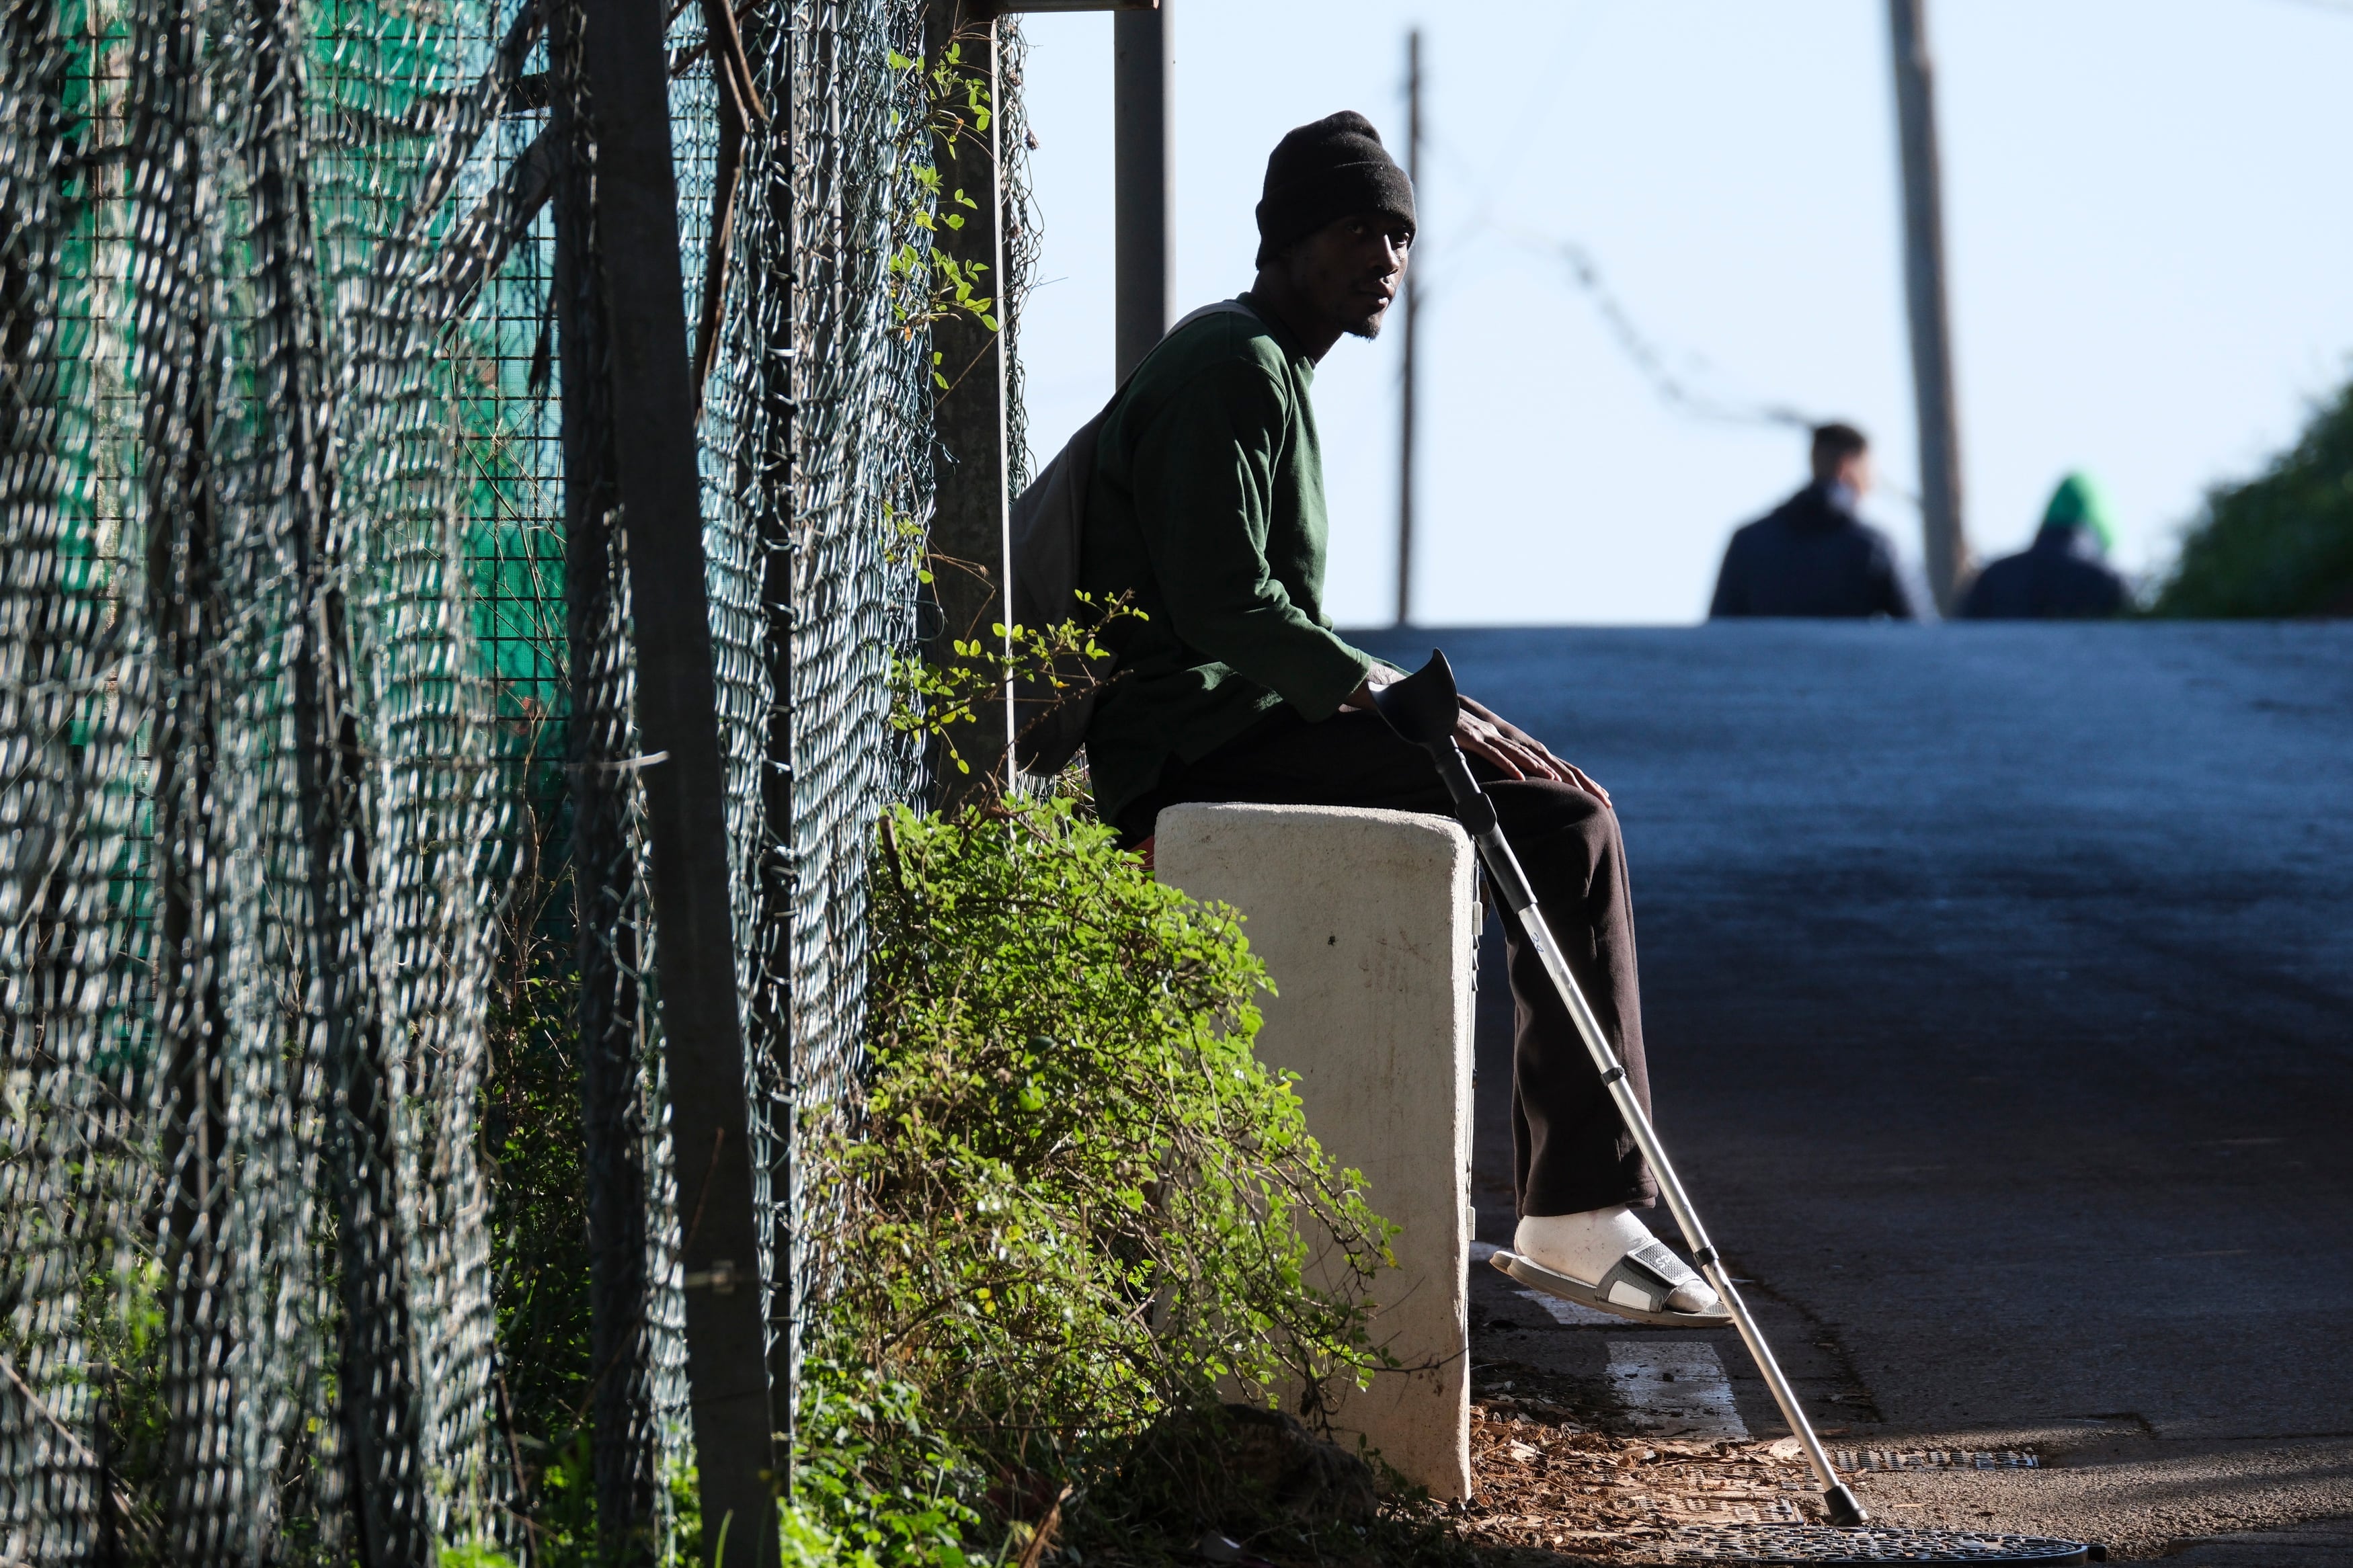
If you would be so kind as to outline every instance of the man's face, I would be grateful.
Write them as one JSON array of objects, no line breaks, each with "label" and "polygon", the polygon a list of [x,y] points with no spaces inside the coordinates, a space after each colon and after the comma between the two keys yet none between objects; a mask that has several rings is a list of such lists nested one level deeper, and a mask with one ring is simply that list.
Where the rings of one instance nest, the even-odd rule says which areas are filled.
[{"label": "man's face", "polygon": [[1873,476],[1869,451],[1849,454],[1841,462],[1836,474],[1837,481],[1845,485],[1859,498],[1868,493],[1872,489]]},{"label": "man's face", "polygon": [[1377,336],[1386,312],[1401,284],[1411,243],[1411,227],[1402,219],[1382,213],[1337,219],[1284,252],[1277,260],[1302,300],[1320,316],[1345,332],[1369,340]]}]

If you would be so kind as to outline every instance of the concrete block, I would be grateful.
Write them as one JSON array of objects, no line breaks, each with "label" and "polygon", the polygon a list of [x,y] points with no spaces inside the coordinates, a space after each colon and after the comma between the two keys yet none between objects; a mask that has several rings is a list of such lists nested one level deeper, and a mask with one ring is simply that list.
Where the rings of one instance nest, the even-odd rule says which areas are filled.
[{"label": "concrete block", "polygon": [[1404,1475],[1442,1500],[1469,1497],[1468,1274],[1473,995],[1477,929],[1474,848],[1452,821],[1422,815],[1356,808],[1186,805],[1161,813],[1156,830],[1157,877],[1198,899],[1228,902],[1246,916],[1245,933],[1280,992],[1266,1000],[1257,1054],[1271,1068],[1297,1072],[1309,1130],[1339,1163],[1363,1172],[1373,1208],[1402,1228],[1393,1245],[1398,1266],[1375,1280],[1373,1336],[1406,1364],[1435,1363],[1435,1370],[1378,1374],[1369,1391],[1350,1394],[1335,1420],[1344,1436],[1358,1433]]}]

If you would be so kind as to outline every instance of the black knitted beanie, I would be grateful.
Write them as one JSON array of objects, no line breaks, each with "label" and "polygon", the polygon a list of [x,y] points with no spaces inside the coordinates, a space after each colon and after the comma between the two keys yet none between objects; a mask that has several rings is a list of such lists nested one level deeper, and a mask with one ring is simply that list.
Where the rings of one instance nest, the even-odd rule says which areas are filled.
[{"label": "black knitted beanie", "polygon": [[1344,110],[1287,132],[1271,155],[1256,217],[1261,239],[1255,265],[1263,266],[1271,256],[1337,219],[1376,212],[1402,217],[1409,227],[1415,224],[1414,193],[1405,173],[1388,153],[1374,125],[1360,113]]}]

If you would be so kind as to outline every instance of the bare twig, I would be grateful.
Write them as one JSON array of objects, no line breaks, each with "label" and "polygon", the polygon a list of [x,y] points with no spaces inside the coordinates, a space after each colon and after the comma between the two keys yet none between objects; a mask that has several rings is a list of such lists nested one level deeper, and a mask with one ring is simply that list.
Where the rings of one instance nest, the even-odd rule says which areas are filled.
[{"label": "bare twig", "polygon": [[543,131],[518,158],[494,191],[462,222],[445,247],[438,279],[444,323],[462,316],[480,289],[498,272],[515,243],[522,237],[552,195],[561,153],[552,130]]},{"label": "bare twig", "polygon": [[[740,183],[745,127],[742,103],[738,100],[731,72],[715,67],[713,75],[720,87],[719,138],[714,168],[710,246],[706,263],[694,365],[696,412],[699,418],[708,377],[715,363],[722,324],[736,194]],[[707,8],[724,12],[723,0],[709,0]]]},{"label": "bare twig", "polygon": [[490,68],[473,88],[458,99],[446,121],[439,144],[426,161],[427,173],[400,228],[379,247],[377,270],[384,277],[397,271],[405,263],[410,248],[448,195],[485,126],[494,121],[520,77],[522,64],[540,32],[543,18],[538,0],[529,0],[504,37]]},{"label": "bare twig", "polygon": [[79,1460],[94,1468],[100,1465],[97,1457],[54,1413],[19,1373],[5,1352],[0,1352],[0,1369],[36,1411],[65,1439]]},{"label": "bare twig", "polygon": [[[105,1468],[99,1458],[49,1407],[18,1372],[5,1352],[0,1352],[0,1369],[36,1412],[53,1427],[70,1447],[79,1460],[99,1472],[103,1482]],[[111,1493],[115,1508],[127,1519],[133,1510],[132,1500],[122,1489],[113,1488]],[[0,1559],[0,1568],[5,1568],[5,1561]]]},{"label": "bare twig", "polygon": [[1044,1552],[1050,1549],[1060,1523],[1063,1506],[1074,1495],[1075,1486],[1065,1483],[1045,1517],[1032,1533],[1018,1560],[1018,1568],[1035,1568]]}]

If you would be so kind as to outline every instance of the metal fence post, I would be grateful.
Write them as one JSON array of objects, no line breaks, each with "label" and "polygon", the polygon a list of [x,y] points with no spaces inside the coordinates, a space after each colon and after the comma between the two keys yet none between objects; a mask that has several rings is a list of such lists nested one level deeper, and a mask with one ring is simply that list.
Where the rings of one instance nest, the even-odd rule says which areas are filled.
[{"label": "metal fence post", "polygon": [[637,659],[637,703],[656,930],[656,979],[670,1087],[686,1289],[686,1345],[706,1557],[715,1563],[723,1531],[730,1568],[767,1568],[776,1561],[775,1415],[766,1359],[745,1068],[736,987],[723,768],[700,507],[693,383],[688,347],[661,0],[582,0],[585,62],[596,144],[595,229],[615,491],[624,531]]}]

